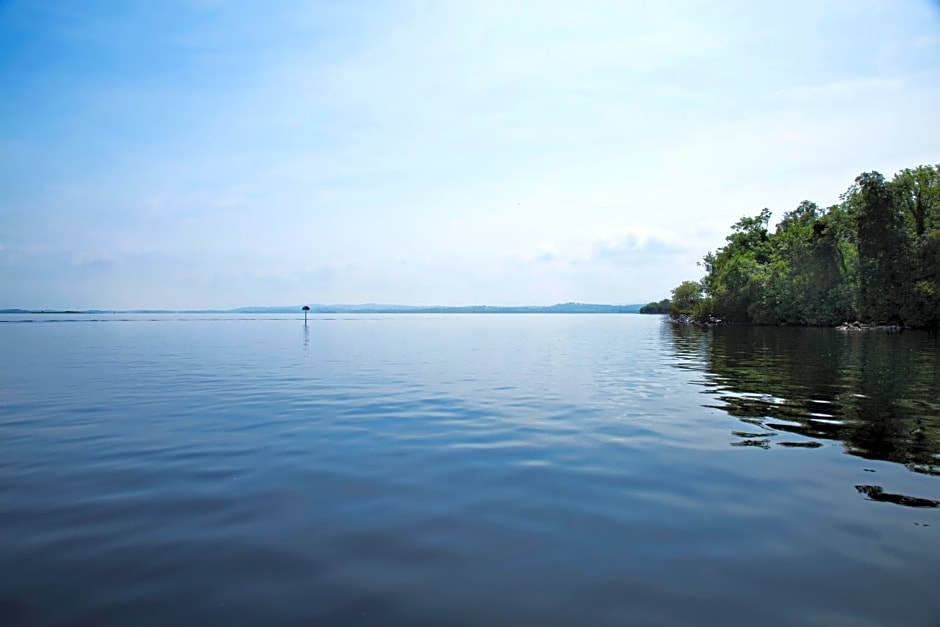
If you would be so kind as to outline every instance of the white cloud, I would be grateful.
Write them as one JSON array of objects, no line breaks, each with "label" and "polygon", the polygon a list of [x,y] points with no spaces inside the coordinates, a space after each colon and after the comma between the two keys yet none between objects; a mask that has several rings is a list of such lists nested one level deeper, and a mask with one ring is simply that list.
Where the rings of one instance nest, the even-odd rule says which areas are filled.
[{"label": "white cloud", "polygon": [[677,254],[684,251],[685,247],[679,245],[676,237],[663,232],[654,232],[635,229],[617,234],[603,236],[597,239],[593,247],[593,258],[602,261],[615,261],[625,259],[636,260],[646,258],[660,258]]},{"label": "white cloud", "polygon": [[547,262],[556,260],[560,257],[560,252],[557,246],[551,242],[543,242],[538,245],[535,257],[536,261]]},{"label": "white cloud", "polygon": [[871,95],[882,96],[887,92],[893,92],[904,88],[907,81],[902,77],[888,77],[875,76],[859,78],[842,79],[820,84],[804,85],[795,85],[778,90],[777,94],[784,98],[799,102],[812,101],[823,98],[838,97],[851,97],[856,98]]}]

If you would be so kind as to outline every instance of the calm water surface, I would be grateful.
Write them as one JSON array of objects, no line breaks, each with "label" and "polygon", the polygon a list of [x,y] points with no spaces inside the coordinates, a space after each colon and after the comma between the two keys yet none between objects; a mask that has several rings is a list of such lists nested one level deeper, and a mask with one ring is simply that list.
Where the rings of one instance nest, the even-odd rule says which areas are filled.
[{"label": "calm water surface", "polygon": [[630,315],[316,316],[306,328],[296,316],[100,316],[0,316],[0,625],[44,625],[940,625],[940,343],[928,334],[848,334],[814,329],[674,328],[656,317]]}]

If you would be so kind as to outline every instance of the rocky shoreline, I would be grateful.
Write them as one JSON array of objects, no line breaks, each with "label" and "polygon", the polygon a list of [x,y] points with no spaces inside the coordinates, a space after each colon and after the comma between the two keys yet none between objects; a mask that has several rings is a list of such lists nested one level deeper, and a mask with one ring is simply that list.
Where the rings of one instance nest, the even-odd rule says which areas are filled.
[{"label": "rocky shoreline", "polygon": [[856,331],[873,331],[894,332],[898,332],[902,330],[902,327],[895,325],[872,325],[856,322],[844,322],[840,325],[836,327],[836,330],[841,331],[853,332]]}]

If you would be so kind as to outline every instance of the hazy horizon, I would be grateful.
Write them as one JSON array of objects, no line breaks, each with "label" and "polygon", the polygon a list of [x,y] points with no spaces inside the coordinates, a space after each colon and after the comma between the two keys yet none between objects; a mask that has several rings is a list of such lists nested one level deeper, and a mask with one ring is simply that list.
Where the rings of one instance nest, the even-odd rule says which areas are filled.
[{"label": "hazy horizon", "polygon": [[701,277],[701,256],[720,246],[735,220],[770,207],[774,222],[805,199],[832,205],[860,172],[878,170],[889,176],[902,168],[940,161],[940,4],[927,0],[898,3],[851,0],[773,4],[684,0],[666,4],[638,2],[322,2],[236,3],[223,0],[72,4],[7,0],[0,10],[0,308],[96,309],[230,309],[254,302],[439,304],[640,303],[663,299],[679,281]]},{"label": "hazy horizon", "polygon": [[46,311],[51,312],[74,311],[80,312],[93,311],[115,311],[119,312],[150,311],[180,312],[197,311],[236,312],[240,310],[281,310],[301,313],[304,305],[314,308],[385,309],[401,308],[406,309],[451,309],[484,308],[506,309],[519,308],[539,308],[544,309],[567,306],[612,307],[637,307],[647,304],[646,302],[596,303],[566,301],[553,303],[528,303],[516,305],[510,305],[487,303],[467,303],[452,305],[429,303],[408,304],[404,303],[381,303],[375,302],[353,303],[308,302],[304,303],[272,305],[262,304],[239,305],[231,307],[200,307],[196,308],[167,306],[147,307],[125,307],[121,308],[91,307],[78,308],[74,307],[35,307],[29,306],[1,307],[0,312],[14,310],[34,312]]}]

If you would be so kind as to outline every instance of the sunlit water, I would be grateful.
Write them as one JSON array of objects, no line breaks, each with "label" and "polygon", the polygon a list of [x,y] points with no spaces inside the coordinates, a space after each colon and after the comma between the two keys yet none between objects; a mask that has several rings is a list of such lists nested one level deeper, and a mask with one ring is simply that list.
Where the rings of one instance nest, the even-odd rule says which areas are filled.
[{"label": "sunlit water", "polygon": [[940,344],[929,334],[842,333],[830,330],[673,327],[652,315],[315,316],[306,327],[298,316],[90,316],[0,316],[0,625],[940,625],[940,375]]}]

